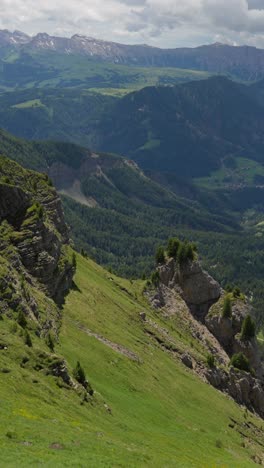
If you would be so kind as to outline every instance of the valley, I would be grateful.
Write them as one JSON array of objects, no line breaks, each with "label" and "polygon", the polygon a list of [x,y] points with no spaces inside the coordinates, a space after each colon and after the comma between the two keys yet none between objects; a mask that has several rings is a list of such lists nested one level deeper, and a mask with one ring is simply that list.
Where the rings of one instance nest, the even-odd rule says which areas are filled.
[{"label": "valley", "polygon": [[65,37],[39,33],[32,36],[16,31],[0,30],[0,402],[0,466],[12,466],[171,467],[252,467],[264,464],[263,422],[264,416],[264,135],[264,51],[255,47],[226,45],[219,43],[191,48],[162,49],[145,45],[128,45],[95,39],[81,34]]}]

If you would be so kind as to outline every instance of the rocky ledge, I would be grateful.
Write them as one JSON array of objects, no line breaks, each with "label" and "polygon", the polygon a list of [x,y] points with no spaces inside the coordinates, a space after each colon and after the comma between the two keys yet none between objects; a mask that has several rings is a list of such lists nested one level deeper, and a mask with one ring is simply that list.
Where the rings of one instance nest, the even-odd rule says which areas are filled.
[{"label": "rocky ledge", "polygon": [[[215,280],[206,272],[202,268],[201,264],[196,260],[192,261],[188,260],[181,265],[171,257],[157,267],[159,275],[159,284],[154,293],[149,296],[153,306],[160,309],[166,316],[181,314],[187,308],[191,318],[188,319],[194,337],[199,340],[207,355],[209,350],[211,357],[210,364],[203,361],[198,362],[196,357],[190,354],[181,356],[182,363],[216,388],[228,394],[236,401],[254,411],[264,418],[264,374],[263,357],[256,338],[253,336],[247,339],[243,339],[241,331],[245,317],[251,314],[251,307],[245,297],[232,297],[232,308],[230,317],[223,317],[223,305],[226,294]],[[246,371],[231,366],[233,355],[244,354],[250,368]],[[186,320],[186,311],[184,319]]]}]

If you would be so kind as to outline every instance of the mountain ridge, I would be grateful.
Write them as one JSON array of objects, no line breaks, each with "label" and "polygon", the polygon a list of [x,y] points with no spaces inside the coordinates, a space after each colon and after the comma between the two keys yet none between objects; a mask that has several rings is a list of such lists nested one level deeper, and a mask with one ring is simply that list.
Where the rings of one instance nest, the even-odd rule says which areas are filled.
[{"label": "mountain ridge", "polygon": [[37,51],[46,50],[55,51],[69,55],[74,54],[80,54],[97,60],[108,61],[117,64],[145,66],[168,67],[174,67],[186,69],[190,69],[231,75],[243,80],[252,81],[263,78],[264,74],[264,50],[249,46],[232,46],[228,44],[217,43],[190,48],[186,47],[178,48],[163,49],[143,44],[133,45],[129,45],[92,38],[84,35],[75,34],[70,38],[55,36],[51,36],[46,33],[39,33],[32,37],[18,31],[12,32],[3,29],[0,33],[0,49],[11,48],[27,51],[33,50]]}]

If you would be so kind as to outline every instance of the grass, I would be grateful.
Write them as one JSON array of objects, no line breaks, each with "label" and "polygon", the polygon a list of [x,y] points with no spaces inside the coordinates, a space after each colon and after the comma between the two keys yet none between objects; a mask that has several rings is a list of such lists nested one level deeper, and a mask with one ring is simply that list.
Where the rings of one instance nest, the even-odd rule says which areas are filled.
[{"label": "grass", "polygon": [[[74,391],[58,387],[54,378],[35,371],[30,367],[20,368],[22,356],[33,353],[38,349],[47,351],[47,347],[39,338],[32,336],[33,348],[29,350],[25,345],[19,329],[14,332],[9,319],[0,320],[0,342],[6,344],[7,349],[0,350],[0,393],[1,407],[0,430],[0,461],[2,466],[56,466],[126,467],[147,466],[211,467],[215,466],[236,467],[254,467],[252,456],[261,455],[261,448],[253,439],[251,433],[245,444],[239,432],[229,426],[231,417],[242,424],[244,420],[244,412],[235,403],[200,380],[154,343],[144,332],[144,326],[139,318],[139,312],[145,310],[147,314],[180,339],[173,322],[165,321],[149,309],[142,295],[143,282],[120,280],[92,262],[77,255],[78,264],[75,288],[68,296],[64,307],[60,343],[56,348],[56,353],[65,356],[71,370],[80,361],[96,393],[92,403],[81,404],[80,398]],[[84,329],[89,329],[137,354],[142,362],[131,360],[86,333]],[[251,414],[247,420],[259,427],[262,422]],[[182,336],[182,340],[188,340],[187,330]]]},{"label": "grass", "polygon": [[[198,79],[206,78],[211,75],[207,72],[176,68],[140,67],[128,66],[92,60],[86,57],[75,55],[67,55],[49,51],[43,51],[39,52],[32,52],[25,65],[25,57],[18,54],[11,53],[5,57],[5,61],[13,68],[12,75],[12,79],[7,79],[4,74],[0,75],[0,85],[3,89],[7,88],[10,90],[18,87],[22,89],[38,87],[49,87],[53,88],[60,87],[75,87],[96,89],[99,93],[119,96],[128,91],[137,90],[149,85],[170,84]],[[20,74],[20,66],[23,70],[26,65],[30,68],[27,76]]]},{"label": "grass", "polygon": [[235,163],[236,161],[235,167],[228,167],[223,164],[219,170],[213,172],[209,177],[197,178],[195,183],[199,186],[210,190],[215,189],[238,186],[242,185],[255,186],[257,185],[254,180],[256,176],[260,176],[264,177],[264,169],[263,165],[255,161],[244,158],[236,158]]},{"label": "grass", "polygon": [[40,99],[32,99],[34,100],[29,100],[15,105],[11,106],[13,108],[22,109],[38,107],[45,107],[42,103]]}]

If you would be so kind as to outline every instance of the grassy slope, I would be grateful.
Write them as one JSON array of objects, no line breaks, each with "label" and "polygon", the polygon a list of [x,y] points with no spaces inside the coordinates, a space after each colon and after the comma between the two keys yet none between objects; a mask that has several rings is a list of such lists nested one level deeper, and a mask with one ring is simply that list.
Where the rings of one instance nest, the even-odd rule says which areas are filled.
[{"label": "grassy slope", "polygon": [[[243,423],[243,413],[235,403],[198,379],[154,344],[144,333],[138,314],[146,306],[140,294],[142,283],[133,283],[113,277],[98,266],[78,256],[78,271],[76,277],[76,287],[67,298],[63,313],[61,343],[56,350],[65,356],[72,367],[79,358],[96,390],[94,405],[80,405],[79,397],[72,391],[58,388],[51,377],[46,377],[30,369],[22,369],[18,366],[21,356],[28,353],[18,333],[10,335],[10,324],[6,319],[0,322],[1,340],[10,345],[7,350],[0,351],[0,369],[9,368],[11,373],[0,373],[1,420],[0,425],[0,462],[6,466],[16,466],[18,459],[21,466],[35,466],[40,463],[46,466],[151,466],[167,466],[196,467],[213,466],[244,467],[255,466],[250,457],[257,454],[260,449],[253,441],[242,448],[242,439],[238,432],[229,427],[231,417]],[[144,361],[140,363],[132,361],[106,346],[79,329],[77,324],[87,327],[136,353]],[[164,324],[174,336],[180,336],[174,328],[173,321]],[[182,344],[187,345],[189,338],[188,331],[182,332]],[[44,346],[36,337],[33,348]],[[251,415],[250,420],[258,426],[262,423]],[[104,401],[112,409],[111,415],[104,406]],[[157,315],[148,310],[150,316],[154,314],[156,322],[160,321]]]},{"label": "grassy slope", "polygon": [[11,90],[15,88],[56,87],[71,87],[94,88],[99,92],[105,92],[105,88],[112,88],[112,93],[120,90],[124,93],[141,88],[148,85],[169,84],[204,78],[208,77],[210,74],[206,72],[173,68],[143,67],[125,66],[92,60],[86,57],[75,55],[67,55],[49,51],[41,52],[34,52],[30,54],[10,54],[6,56],[3,62],[3,66],[0,72],[0,89],[5,90]]}]

